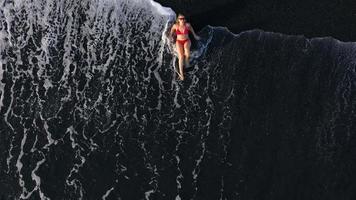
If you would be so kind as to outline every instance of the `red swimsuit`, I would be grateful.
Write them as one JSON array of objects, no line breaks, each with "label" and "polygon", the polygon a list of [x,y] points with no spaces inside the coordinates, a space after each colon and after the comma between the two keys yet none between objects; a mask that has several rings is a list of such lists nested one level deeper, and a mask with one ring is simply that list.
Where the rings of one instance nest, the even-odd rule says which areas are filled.
[{"label": "red swimsuit", "polygon": [[[180,31],[178,27],[176,30],[176,34],[179,35],[181,34],[184,35],[189,33],[189,30],[185,25],[184,28],[183,32]],[[181,44],[184,45],[188,40],[189,42],[189,39],[179,40],[177,39],[176,41]]]}]

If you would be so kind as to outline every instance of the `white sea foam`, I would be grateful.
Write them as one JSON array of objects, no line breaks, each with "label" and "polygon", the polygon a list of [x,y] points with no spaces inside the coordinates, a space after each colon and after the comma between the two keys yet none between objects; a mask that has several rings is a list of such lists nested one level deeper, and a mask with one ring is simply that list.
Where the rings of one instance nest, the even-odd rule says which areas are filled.
[{"label": "white sea foam", "polygon": [[165,15],[174,16],[176,15],[174,11],[171,8],[162,6],[162,5],[152,0],[149,0],[151,4],[160,14]]}]

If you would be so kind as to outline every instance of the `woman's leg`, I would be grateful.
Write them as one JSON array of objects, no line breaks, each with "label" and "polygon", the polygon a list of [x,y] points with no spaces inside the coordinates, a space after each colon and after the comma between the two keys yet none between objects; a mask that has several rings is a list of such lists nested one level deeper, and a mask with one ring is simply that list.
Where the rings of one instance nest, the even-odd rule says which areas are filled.
[{"label": "woman's leg", "polygon": [[184,49],[185,61],[186,67],[189,67],[190,49],[191,45],[191,41],[189,39],[184,45]]},{"label": "woman's leg", "polygon": [[176,44],[176,48],[178,52],[179,66],[179,72],[178,74],[180,79],[183,80],[184,78],[183,72],[184,58],[184,48],[182,44],[180,44],[177,40]]}]

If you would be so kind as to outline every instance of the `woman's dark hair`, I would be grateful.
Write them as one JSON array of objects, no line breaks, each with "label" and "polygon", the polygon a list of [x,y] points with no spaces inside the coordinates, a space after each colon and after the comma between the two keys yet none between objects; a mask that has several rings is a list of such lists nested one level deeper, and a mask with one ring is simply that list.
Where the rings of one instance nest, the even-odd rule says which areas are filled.
[{"label": "woman's dark hair", "polygon": [[178,24],[179,20],[179,16],[182,16],[186,18],[187,17],[183,14],[181,13],[178,13],[177,16],[175,23]]}]

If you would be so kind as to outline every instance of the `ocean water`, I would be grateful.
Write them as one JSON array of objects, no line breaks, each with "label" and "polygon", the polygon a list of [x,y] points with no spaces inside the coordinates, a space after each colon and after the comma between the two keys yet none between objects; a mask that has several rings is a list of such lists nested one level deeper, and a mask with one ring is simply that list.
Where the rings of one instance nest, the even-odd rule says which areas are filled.
[{"label": "ocean water", "polygon": [[174,11],[149,0],[37,0],[0,0],[0,199],[118,199],[127,200],[146,199],[179,200],[192,199],[196,200],[309,199],[356,199],[356,43],[346,43],[330,38],[309,38],[254,30],[233,34],[225,28],[208,26],[199,32],[203,40],[193,41],[191,67],[186,70],[186,80],[179,82],[176,72],[178,62],[174,46],[166,36],[175,17]]}]

